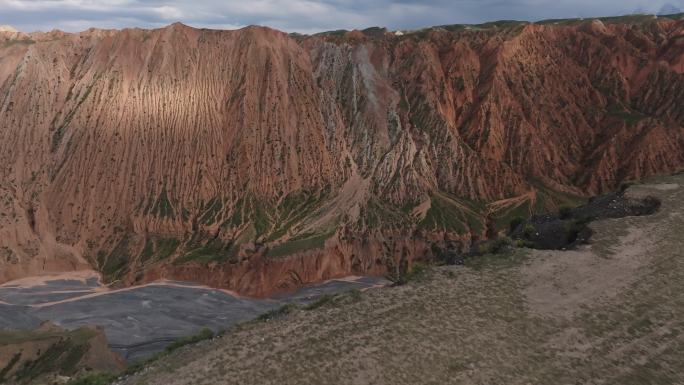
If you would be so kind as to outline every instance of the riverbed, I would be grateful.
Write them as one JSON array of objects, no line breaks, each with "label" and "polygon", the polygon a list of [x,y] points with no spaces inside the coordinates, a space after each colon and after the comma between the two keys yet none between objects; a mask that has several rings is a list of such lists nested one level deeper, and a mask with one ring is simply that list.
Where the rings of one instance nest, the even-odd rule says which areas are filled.
[{"label": "riverbed", "polygon": [[95,272],[82,272],[77,274],[49,277],[40,277],[7,283],[0,286],[0,329],[30,329],[38,327],[43,321],[50,321],[64,328],[71,329],[86,325],[97,325],[103,327],[111,348],[117,352],[129,362],[134,362],[150,356],[178,338],[194,334],[203,328],[209,328],[216,332],[255,318],[262,314],[292,302],[304,304],[312,302],[323,295],[383,286],[388,283],[385,279],[373,277],[352,277],[331,280],[318,284],[303,287],[293,293],[283,294],[267,299],[246,298],[228,291],[197,285],[189,282],[161,281],[141,286],[112,290],[102,285]]}]

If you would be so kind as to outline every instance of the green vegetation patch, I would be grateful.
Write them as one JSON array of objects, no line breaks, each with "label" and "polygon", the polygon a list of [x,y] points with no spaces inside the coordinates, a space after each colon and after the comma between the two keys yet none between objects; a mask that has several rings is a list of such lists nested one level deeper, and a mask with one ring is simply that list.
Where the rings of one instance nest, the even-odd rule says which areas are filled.
[{"label": "green vegetation patch", "polygon": [[469,211],[475,209],[464,203],[465,209],[459,206],[450,199],[437,195],[433,195],[431,199],[431,207],[419,224],[419,228],[427,230],[431,230],[438,231],[442,230],[464,234],[471,229],[479,231],[484,227],[481,220],[475,215]]},{"label": "green vegetation patch", "polygon": [[401,207],[374,199],[367,202],[366,206],[362,212],[358,222],[360,226],[370,228],[392,228],[399,227],[411,223],[410,212],[405,211],[405,207]]},{"label": "green vegetation patch", "polygon": [[495,224],[498,229],[503,229],[512,225],[521,218],[527,218],[532,215],[546,212],[558,208],[562,208],[566,211],[571,208],[573,208],[585,203],[586,199],[580,196],[556,191],[549,188],[538,182],[533,184],[537,191],[537,197],[533,204],[529,200],[517,205],[508,207],[493,214]]},{"label": "green vegetation patch", "polygon": [[168,353],[187,345],[198,343],[198,342],[210,339],[214,337],[214,334],[212,330],[207,328],[204,328],[196,334],[191,336],[178,339],[167,346],[164,350]]},{"label": "green vegetation patch", "polygon": [[116,375],[108,373],[96,373],[98,374],[93,374],[73,379],[66,383],[66,385],[108,385],[114,382],[118,378]]},{"label": "green vegetation patch", "polygon": [[326,194],[305,191],[288,194],[277,207],[278,215],[278,220],[275,228],[266,241],[273,241],[278,239],[285,235],[293,226],[302,221],[308,216],[312,214],[319,207],[320,203]]},{"label": "green vegetation patch", "polygon": [[23,45],[32,45],[36,43],[36,41],[31,39],[20,39],[22,40],[16,39],[12,39],[14,40],[9,40],[4,42],[3,44],[3,48],[7,48],[12,46]]},{"label": "green vegetation patch", "polygon": [[216,262],[224,262],[236,256],[237,248],[232,242],[224,243],[220,239],[216,239],[195,248],[191,250],[174,262],[176,264],[183,264],[191,262],[203,263]]},{"label": "green vegetation patch", "polygon": [[[13,380],[19,383],[29,383],[45,375],[56,373],[61,375],[70,376],[78,372],[78,365],[90,348],[89,341],[96,335],[95,331],[87,328],[82,328],[71,331],[54,330],[50,331],[35,330],[27,331],[0,331],[0,346],[45,341],[51,344],[43,351],[38,351],[37,356],[27,357],[22,361],[22,352],[17,353],[4,368],[0,369],[0,381]],[[10,373],[13,369],[17,369],[11,376]]]},{"label": "green vegetation patch", "polygon": [[176,215],[173,207],[168,197],[166,189],[164,188],[157,199],[153,203],[151,198],[145,210],[145,214],[152,215],[156,217],[163,218],[168,218],[175,219]]},{"label": "green vegetation patch", "polygon": [[269,311],[259,316],[256,320],[259,321],[269,321],[275,319],[280,318],[294,312],[300,308],[294,303],[290,303],[285,305],[284,305],[279,308]]},{"label": "green vegetation patch", "polygon": [[[202,328],[197,334],[187,337],[183,337],[178,339],[167,346],[164,351],[159,352],[144,360],[132,364],[126,369],[125,374],[130,375],[138,372],[152,363],[161,359],[162,358],[167,356],[182,347],[210,339],[221,334],[220,332],[216,334],[211,330],[207,328]],[[98,385],[97,383],[93,383],[93,385]],[[89,385],[89,383],[84,383]]]},{"label": "green vegetation patch", "polygon": [[205,210],[201,217],[199,218],[199,222],[206,225],[210,225],[216,222],[217,216],[220,212],[223,207],[222,202],[217,198],[213,198],[202,208]]},{"label": "green vegetation patch", "polygon": [[313,302],[304,307],[304,310],[314,310],[322,307],[331,306],[335,306],[341,304],[360,301],[362,298],[362,293],[358,289],[355,289],[336,294],[327,294],[323,295]]},{"label": "green vegetation patch", "polygon": [[626,110],[612,109],[607,113],[611,116],[615,117],[624,121],[627,125],[632,126],[636,125],[642,120],[647,118],[647,116],[638,112],[630,111]]},{"label": "green vegetation patch", "polygon": [[116,281],[125,275],[128,269],[130,258],[128,247],[129,247],[129,240],[127,236],[124,236],[111,253],[108,255],[102,251],[98,252],[97,257],[97,261],[99,269],[102,273],[104,282],[109,283]]},{"label": "green vegetation patch", "polygon": [[310,250],[323,248],[326,240],[332,236],[333,232],[324,233],[316,235],[308,236],[304,238],[294,239],[275,246],[267,251],[266,256],[271,257],[278,257],[290,255],[300,252]]},{"label": "green vegetation patch", "polygon": [[140,256],[142,264],[149,261],[157,261],[167,259],[177,250],[180,244],[180,240],[173,238],[163,238],[151,237],[146,240],[145,246]]},{"label": "green vegetation patch", "polygon": [[255,232],[254,239],[267,235],[273,230],[273,226],[278,217],[276,208],[273,203],[259,198],[253,195],[248,194],[237,201],[229,218],[220,224],[222,229],[239,228],[247,224],[252,224]]}]

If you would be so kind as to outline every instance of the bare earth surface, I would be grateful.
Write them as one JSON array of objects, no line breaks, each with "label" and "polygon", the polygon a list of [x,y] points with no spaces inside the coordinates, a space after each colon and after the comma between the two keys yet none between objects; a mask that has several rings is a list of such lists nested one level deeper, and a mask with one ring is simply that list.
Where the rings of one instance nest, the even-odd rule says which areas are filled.
[{"label": "bare earth surface", "polygon": [[662,199],[662,209],[654,215],[593,222],[595,233],[590,245],[576,251],[517,251],[511,255],[488,256],[468,261],[467,266],[436,268],[421,280],[402,287],[370,291],[357,298],[350,296],[313,310],[300,310],[272,321],[247,323],[217,339],[179,350],[132,377],[122,380],[123,384],[471,384],[684,384],[684,189],[684,174],[629,188],[628,194],[651,194]]}]

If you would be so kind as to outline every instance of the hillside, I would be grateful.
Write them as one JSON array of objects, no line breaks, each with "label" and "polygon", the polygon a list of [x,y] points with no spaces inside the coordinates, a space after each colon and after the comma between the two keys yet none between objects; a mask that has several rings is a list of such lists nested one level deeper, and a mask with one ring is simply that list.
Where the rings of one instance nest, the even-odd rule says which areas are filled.
[{"label": "hillside", "polygon": [[109,350],[104,332],[100,329],[93,327],[84,327],[69,331],[60,328],[52,324],[46,323],[36,330],[8,331],[0,331],[0,383],[10,385],[65,383],[70,377],[76,377],[92,372],[114,372],[122,370],[125,366],[124,361]]},{"label": "hillside", "polygon": [[634,18],[536,23],[500,22],[477,26],[443,26],[398,35],[378,28],[301,37],[257,26],[234,31],[200,30],[177,24],[155,30],[89,30],[78,34],[0,32],[0,282],[33,275],[95,267],[109,284],[128,285],[166,278],[195,281],[258,296],[337,276],[383,274],[393,258],[429,258],[437,248],[465,249],[514,217],[576,202],[580,198],[616,188],[621,181],[680,170],[684,165],[684,26],[681,18]]},{"label": "hillside", "polygon": [[681,231],[684,221],[684,174],[631,187],[626,193],[630,197],[654,196],[662,200],[662,209],[653,215],[603,220],[590,224],[595,233],[589,245],[570,251],[546,251],[517,249],[510,253],[467,259],[465,267],[436,267],[408,285],[340,297],[321,304],[315,309],[304,309],[266,321],[248,323],[219,338],[182,349],[150,365],[135,375],[117,382],[122,385],[241,384],[541,384],[680,384],[684,368],[683,335],[684,266]]}]

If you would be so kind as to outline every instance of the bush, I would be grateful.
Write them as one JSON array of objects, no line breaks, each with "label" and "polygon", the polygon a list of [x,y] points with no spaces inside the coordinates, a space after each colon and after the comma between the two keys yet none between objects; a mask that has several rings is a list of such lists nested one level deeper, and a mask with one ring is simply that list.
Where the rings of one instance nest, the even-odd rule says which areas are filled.
[{"label": "bush", "polygon": [[507,237],[499,237],[491,243],[490,250],[491,254],[497,254],[504,251],[509,248],[512,244],[512,240]]},{"label": "bush", "polygon": [[568,244],[574,243],[578,238],[581,232],[585,230],[589,221],[585,219],[578,219],[566,224],[566,239]]},{"label": "bush", "polygon": [[480,244],[478,247],[478,254],[498,254],[503,252],[507,250],[513,243],[511,239],[507,237],[498,237],[500,238],[484,243]]},{"label": "bush", "polygon": [[520,239],[519,239],[515,241],[515,246],[518,248],[535,248],[535,244],[532,242],[526,240]]},{"label": "bush", "polygon": [[572,215],[572,207],[568,206],[561,206],[559,209],[559,218],[562,219],[569,219]]},{"label": "bush", "polygon": [[523,230],[523,236],[528,239],[532,238],[536,233],[536,229],[533,224],[529,224],[525,226]]},{"label": "bush", "polygon": [[519,226],[525,222],[525,219],[521,217],[516,217],[512,219],[509,224],[509,233],[513,233]]}]

